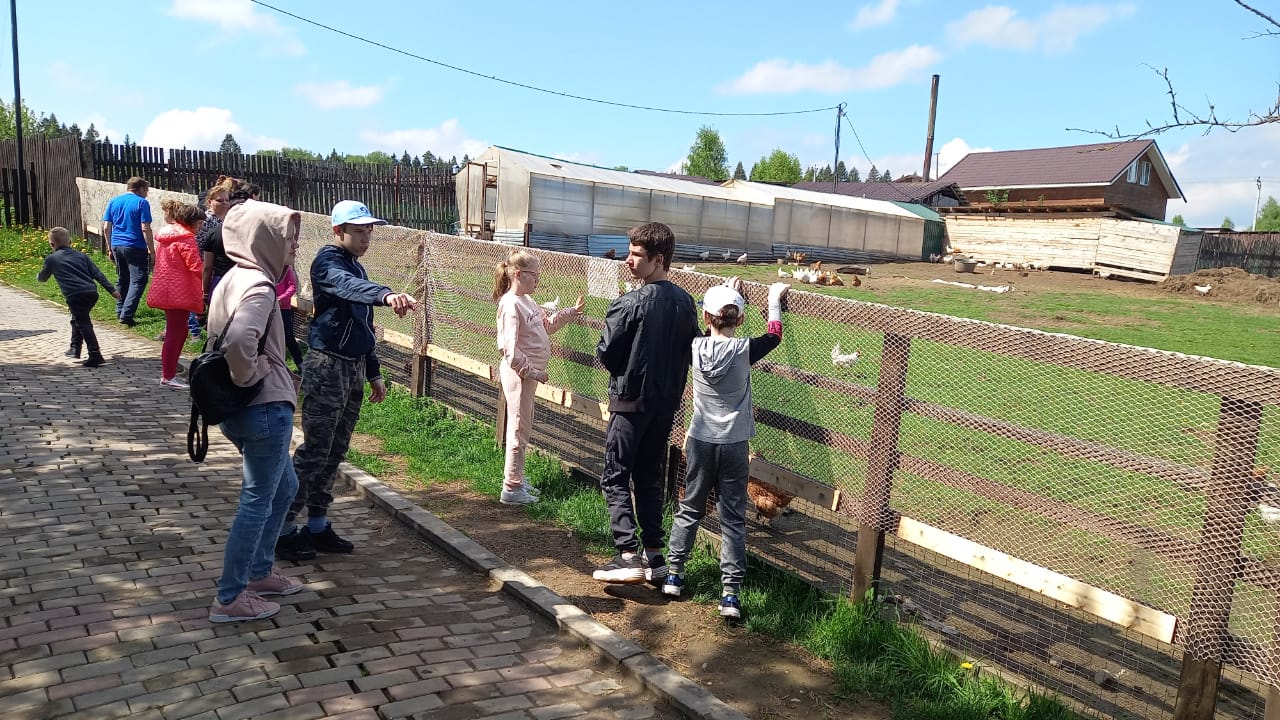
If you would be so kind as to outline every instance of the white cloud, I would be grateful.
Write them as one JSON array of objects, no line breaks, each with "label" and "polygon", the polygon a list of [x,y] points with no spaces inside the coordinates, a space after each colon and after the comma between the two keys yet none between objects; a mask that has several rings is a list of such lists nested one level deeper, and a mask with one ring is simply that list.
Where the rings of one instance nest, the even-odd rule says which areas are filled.
[{"label": "white cloud", "polygon": [[1116,19],[1130,16],[1137,10],[1133,4],[1057,6],[1035,19],[1026,19],[1018,16],[1018,12],[1006,6],[992,5],[971,12],[946,26],[946,36],[957,45],[981,44],[996,48],[1029,51],[1037,48],[1048,54],[1060,54],[1072,50],[1078,38]]},{"label": "white cloud", "polygon": [[931,46],[912,45],[904,49],[875,56],[866,66],[855,68],[846,67],[832,60],[817,64],[810,64],[782,59],[771,59],[760,62],[741,76],[720,86],[719,92],[727,94],[786,94],[804,91],[831,93],[888,88],[911,79],[941,59],[941,54]]},{"label": "white cloud", "polygon": [[890,23],[895,17],[899,0],[881,0],[877,4],[861,6],[853,19],[849,24],[850,30],[860,30],[883,25]]},{"label": "white cloud", "polygon": [[301,83],[294,87],[294,93],[301,96],[317,108],[323,109],[368,107],[381,101],[383,96],[383,88],[377,85],[355,86],[344,80],[319,83]]},{"label": "white cloud", "polygon": [[1216,132],[1207,136],[1195,136],[1172,152],[1164,153],[1188,201],[1171,200],[1168,205],[1168,218],[1181,213],[1188,225],[1203,227],[1218,227],[1224,217],[1230,217],[1239,229],[1251,226],[1258,193],[1256,178],[1262,178],[1262,201],[1271,195],[1280,198],[1280,126],[1268,125],[1232,133]]},{"label": "white cloud", "polygon": [[176,149],[185,148],[196,150],[217,150],[226,134],[232,134],[245,153],[253,153],[261,149],[278,149],[286,144],[285,140],[250,133],[234,120],[230,110],[221,108],[201,107],[194,110],[174,109],[162,113],[152,120],[145,130],[138,144]]},{"label": "white cloud", "polygon": [[110,139],[115,143],[122,143],[126,134],[125,132],[111,127],[105,116],[100,113],[93,113],[78,121],[78,123],[82,131],[87,131],[91,125],[92,125],[102,139]]},{"label": "white cloud", "polygon": [[964,139],[956,137],[939,147],[939,156],[936,162],[939,170],[938,175],[944,174],[968,154],[974,152],[990,152],[994,149],[990,147],[971,147]]},{"label": "white cloud", "polygon": [[249,0],[173,0],[166,12],[169,16],[212,23],[218,26],[228,38],[240,36],[247,33],[256,33],[269,40],[268,51],[274,54],[299,55],[305,54],[305,47],[297,38],[293,29],[281,25],[275,16],[258,11]]},{"label": "white cloud", "polygon": [[488,143],[467,137],[456,119],[450,119],[433,128],[420,128],[384,131],[366,130],[361,132],[360,137],[372,150],[378,150],[398,154],[406,149],[412,154],[420,155],[429,150],[437,156],[462,158],[465,154],[473,157],[483,152],[488,147]]},{"label": "white cloud", "polygon": [[687,157],[677,160],[664,168],[659,172],[674,174],[682,174],[687,163]]}]

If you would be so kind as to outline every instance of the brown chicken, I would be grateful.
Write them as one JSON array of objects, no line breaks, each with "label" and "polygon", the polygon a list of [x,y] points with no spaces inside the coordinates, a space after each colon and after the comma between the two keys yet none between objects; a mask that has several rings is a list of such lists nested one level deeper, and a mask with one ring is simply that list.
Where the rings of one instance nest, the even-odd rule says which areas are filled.
[{"label": "brown chicken", "polygon": [[861,279],[855,274],[852,278],[852,285],[855,287],[861,287],[862,283]]},{"label": "brown chicken", "polygon": [[[769,525],[769,521],[781,514],[784,510],[796,496],[792,493],[783,490],[772,484],[754,477],[749,477],[747,491],[749,497],[756,508],[756,519],[763,524]],[[762,454],[752,452],[751,459],[763,459]]]},{"label": "brown chicken", "polygon": [[616,259],[616,252],[614,248],[609,248],[603,253],[602,257],[609,259]]}]

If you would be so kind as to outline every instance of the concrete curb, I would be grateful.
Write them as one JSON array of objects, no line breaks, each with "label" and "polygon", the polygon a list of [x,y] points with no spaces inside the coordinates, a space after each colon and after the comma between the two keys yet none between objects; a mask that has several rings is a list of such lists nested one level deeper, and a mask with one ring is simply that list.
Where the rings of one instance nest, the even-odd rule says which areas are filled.
[{"label": "concrete curb", "polygon": [[[619,635],[526,573],[506,563],[500,558],[430,512],[420,507],[371,475],[345,462],[339,467],[338,477],[356,492],[462,563],[487,575],[500,585],[503,590],[555,623],[561,631],[592,648],[598,655],[629,673],[648,689],[687,716],[696,720],[747,720],[745,716],[714,696],[709,691],[673,670],[633,642]],[[295,428],[295,438],[301,440],[301,432]]]}]

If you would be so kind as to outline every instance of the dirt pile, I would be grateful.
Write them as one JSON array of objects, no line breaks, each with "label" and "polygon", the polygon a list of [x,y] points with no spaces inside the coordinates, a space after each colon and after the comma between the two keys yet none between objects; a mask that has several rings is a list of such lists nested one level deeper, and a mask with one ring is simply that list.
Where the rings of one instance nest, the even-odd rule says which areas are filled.
[{"label": "dirt pile", "polygon": [[[1280,305],[1280,278],[1269,278],[1265,276],[1252,274],[1240,268],[1228,267],[1200,270],[1188,275],[1172,276],[1157,284],[1158,289],[1173,293],[1199,295],[1238,302],[1246,302],[1272,306]],[[1209,287],[1208,292],[1201,292],[1204,287]]]}]

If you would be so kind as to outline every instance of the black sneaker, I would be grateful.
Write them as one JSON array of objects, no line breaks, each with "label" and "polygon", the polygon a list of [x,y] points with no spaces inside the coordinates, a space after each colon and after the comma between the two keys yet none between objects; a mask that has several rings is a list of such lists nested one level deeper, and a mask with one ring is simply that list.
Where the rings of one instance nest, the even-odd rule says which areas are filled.
[{"label": "black sneaker", "polygon": [[324,531],[317,533],[312,533],[304,526],[299,533],[308,538],[309,545],[313,548],[315,552],[337,554],[347,554],[353,552],[354,544],[340,537],[333,530],[331,525],[327,525]]},{"label": "black sneaker", "polygon": [[316,557],[316,551],[312,546],[310,535],[296,530],[278,538],[275,549],[277,559],[294,562],[311,560]]},{"label": "black sneaker", "polygon": [[69,347],[69,349],[64,352],[64,356],[71,358],[78,359],[81,357],[81,349],[76,347]]},{"label": "black sneaker", "polygon": [[119,322],[124,325],[131,328],[138,324],[134,318],[122,318]]},{"label": "black sneaker", "polygon": [[92,368],[99,367],[105,364],[106,362],[105,358],[100,354],[90,354],[88,358],[80,363],[83,366]]},{"label": "black sneaker", "polygon": [[668,576],[669,570],[663,555],[657,555],[648,561],[645,571],[645,581],[656,588],[662,588],[665,578]]},{"label": "black sneaker", "polygon": [[592,579],[608,583],[641,584],[645,582],[646,566],[641,556],[637,554],[628,560],[620,555],[616,556],[611,562],[594,570]]}]

